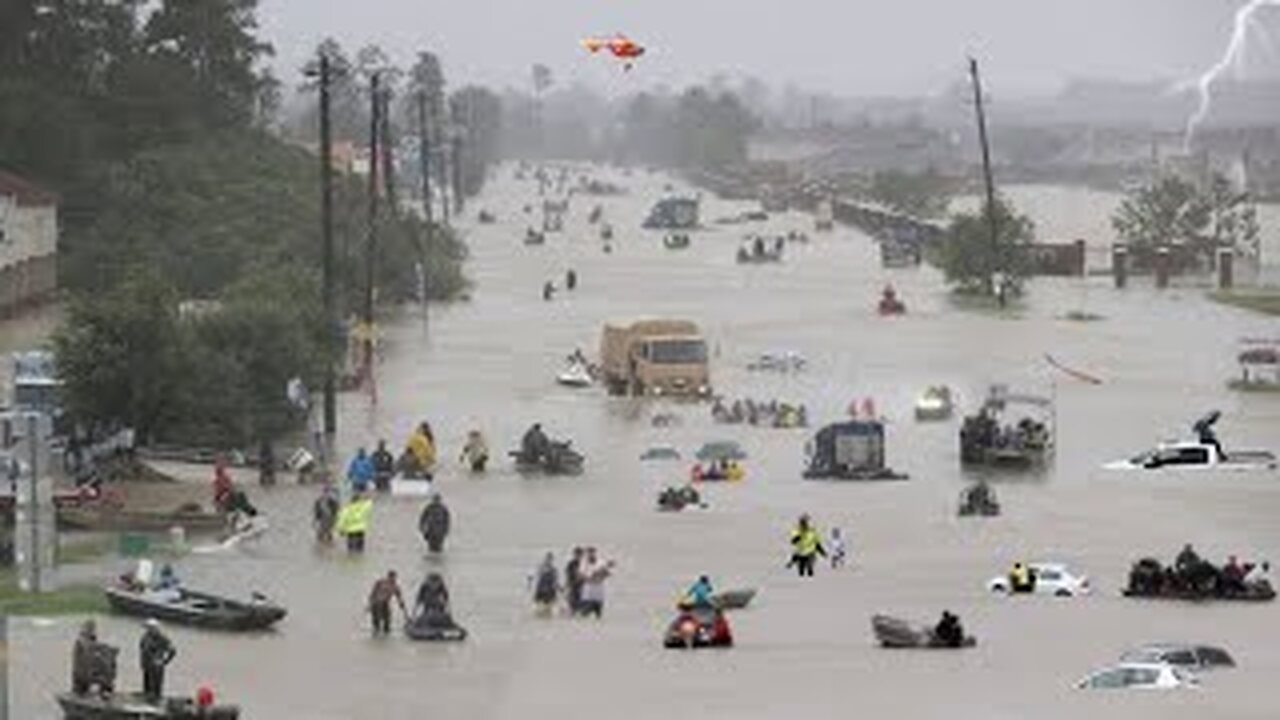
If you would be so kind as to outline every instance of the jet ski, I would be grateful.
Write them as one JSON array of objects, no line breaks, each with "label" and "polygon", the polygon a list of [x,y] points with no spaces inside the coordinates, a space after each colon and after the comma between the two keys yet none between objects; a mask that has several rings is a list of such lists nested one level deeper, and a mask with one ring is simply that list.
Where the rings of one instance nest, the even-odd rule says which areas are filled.
[{"label": "jet ski", "polygon": [[685,608],[669,625],[664,636],[664,647],[670,649],[694,649],[718,647],[728,648],[733,645],[732,634],[722,612],[712,608]]},{"label": "jet ski", "polygon": [[568,387],[579,388],[588,387],[592,385],[594,381],[592,374],[589,367],[583,363],[574,361],[567,364],[565,368],[557,375],[556,380],[558,384]]}]

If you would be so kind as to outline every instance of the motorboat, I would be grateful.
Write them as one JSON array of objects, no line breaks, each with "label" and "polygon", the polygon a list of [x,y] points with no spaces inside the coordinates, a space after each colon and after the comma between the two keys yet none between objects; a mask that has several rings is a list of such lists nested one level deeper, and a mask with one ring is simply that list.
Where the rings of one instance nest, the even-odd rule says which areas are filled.
[{"label": "motorboat", "polygon": [[781,237],[775,239],[771,244],[766,242],[762,236],[748,236],[738,248],[736,259],[739,264],[754,264],[777,263],[782,261],[786,241]]},{"label": "motorboat", "polygon": [[801,355],[794,351],[786,351],[781,353],[763,353],[758,356],[747,365],[747,370],[758,371],[791,372],[798,372],[804,370],[807,366],[807,360]]},{"label": "motorboat", "polygon": [[573,361],[568,363],[564,369],[557,375],[556,380],[558,384],[569,387],[578,388],[588,387],[592,385],[594,380],[590,367],[583,362]]},{"label": "motorboat", "polygon": [[154,618],[165,622],[211,629],[233,631],[266,630],[285,617],[287,611],[256,592],[247,603],[210,594],[179,588],[159,590],[148,589],[136,590],[121,586],[111,586],[103,589],[109,604],[114,611],[122,614],[146,618]]},{"label": "motorboat", "polygon": [[961,493],[959,505],[957,514],[961,517],[994,517],[1001,515],[1001,508],[999,502],[991,489],[980,483],[968,488]]},{"label": "motorboat", "polygon": [[[989,395],[977,413],[964,418],[959,434],[960,456],[963,465],[1018,469],[1026,469],[1042,465],[1054,455],[1054,404],[1051,398],[1011,392],[1006,386],[997,385],[990,388]],[[1014,408],[1026,408],[1026,412],[1013,415]]]},{"label": "motorboat", "polygon": [[877,613],[872,620],[873,633],[882,647],[891,648],[936,649],[956,649],[976,646],[976,639],[970,635],[966,635],[958,646],[946,643],[937,637],[933,626],[912,624],[904,620]]},{"label": "motorboat", "polygon": [[238,720],[241,714],[238,706],[221,704],[208,707],[199,707],[191,697],[170,697],[157,702],[137,693],[88,694],[60,693],[55,696],[66,720]]},{"label": "motorboat", "polygon": [[917,399],[915,403],[915,416],[918,421],[936,421],[949,419],[953,415],[954,405],[950,389],[946,385],[928,387]]},{"label": "motorboat", "polygon": [[406,636],[412,640],[419,641],[448,642],[457,642],[465,640],[468,636],[467,630],[454,622],[452,618],[447,616],[439,618],[428,619],[421,615],[405,623],[404,630]]},{"label": "motorboat", "polygon": [[[1154,558],[1141,558],[1132,566],[1127,585],[1122,593],[1125,597],[1136,598],[1196,601],[1216,600],[1246,602],[1267,602],[1275,599],[1276,593],[1264,571],[1260,576],[1254,573],[1255,563],[1246,563],[1240,566],[1241,576],[1234,580],[1230,578],[1226,568],[1219,568],[1208,562],[1202,560],[1184,568],[1167,567]],[[1260,564],[1264,570],[1269,568],[1269,563],[1264,562]]]},{"label": "motorboat", "polygon": [[735,610],[744,609],[752,602],[758,591],[754,588],[739,588],[716,592],[711,597],[711,601],[714,606],[724,610]]},{"label": "motorboat", "polygon": [[691,508],[706,508],[698,491],[690,486],[680,488],[666,488],[659,494],[657,502],[657,510],[665,512],[678,512]]}]

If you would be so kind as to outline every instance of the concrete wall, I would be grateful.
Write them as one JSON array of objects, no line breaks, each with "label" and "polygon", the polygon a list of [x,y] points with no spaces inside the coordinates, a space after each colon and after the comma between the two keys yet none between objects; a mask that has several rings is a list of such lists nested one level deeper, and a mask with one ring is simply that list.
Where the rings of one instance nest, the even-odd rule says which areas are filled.
[{"label": "concrete wall", "polygon": [[49,299],[57,290],[57,243],[58,233],[56,207],[52,205],[20,205],[12,197],[0,196],[0,232],[4,236],[0,240],[0,315],[9,315],[25,306]]}]

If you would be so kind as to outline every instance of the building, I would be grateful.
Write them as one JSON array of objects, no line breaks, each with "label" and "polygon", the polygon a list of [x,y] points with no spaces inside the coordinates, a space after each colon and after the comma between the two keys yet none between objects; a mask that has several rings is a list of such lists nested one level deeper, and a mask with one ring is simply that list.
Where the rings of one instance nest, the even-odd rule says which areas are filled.
[{"label": "building", "polygon": [[49,299],[57,290],[57,245],[59,233],[57,219],[57,196],[15,175],[0,170],[0,316],[12,314],[24,307]]}]

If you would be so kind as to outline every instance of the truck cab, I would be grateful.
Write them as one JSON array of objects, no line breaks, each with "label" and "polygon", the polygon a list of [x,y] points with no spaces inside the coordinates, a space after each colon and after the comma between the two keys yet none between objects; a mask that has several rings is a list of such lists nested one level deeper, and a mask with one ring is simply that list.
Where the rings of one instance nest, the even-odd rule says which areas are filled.
[{"label": "truck cab", "polygon": [[637,322],[625,327],[609,325],[604,328],[601,349],[601,366],[606,386],[611,394],[618,395],[696,397],[708,397],[711,391],[709,375],[707,343],[694,323],[686,321],[649,320]]},{"label": "truck cab", "polygon": [[1104,468],[1113,470],[1206,469],[1217,468],[1231,470],[1264,469],[1274,469],[1278,466],[1276,457],[1272,452],[1255,450],[1230,450],[1224,458],[1213,445],[1194,440],[1159,443],[1156,448],[1129,459],[1108,463]]}]

